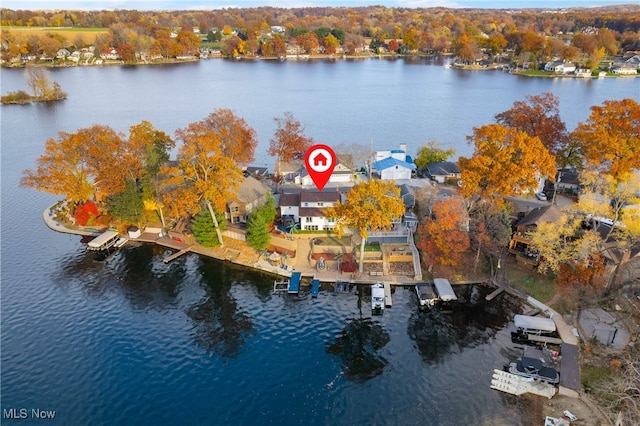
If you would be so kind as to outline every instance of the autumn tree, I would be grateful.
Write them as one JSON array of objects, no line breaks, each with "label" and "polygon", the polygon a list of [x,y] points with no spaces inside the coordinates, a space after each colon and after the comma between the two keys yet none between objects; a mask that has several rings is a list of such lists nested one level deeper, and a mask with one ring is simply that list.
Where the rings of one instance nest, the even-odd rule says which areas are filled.
[{"label": "autumn tree", "polygon": [[554,178],[556,171],[554,158],[543,145],[539,138],[530,136],[525,132],[495,124],[490,124],[475,129],[473,135],[467,138],[476,145],[472,158],[461,157],[459,161],[463,184],[461,192],[465,197],[480,196],[480,198],[491,198],[500,199],[506,196],[525,192],[534,193],[538,186],[538,179],[547,177]]},{"label": "autumn tree", "polygon": [[291,112],[285,112],[282,117],[275,117],[276,129],[269,145],[268,154],[276,157],[275,173],[276,177],[281,175],[280,168],[282,162],[286,163],[295,160],[303,160],[307,150],[313,145],[313,139],[304,135],[304,126],[297,120],[296,120]]},{"label": "autumn tree", "polygon": [[447,161],[451,156],[455,155],[455,149],[452,148],[446,149],[441,148],[437,141],[430,141],[420,148],[414,161],[419,170],[423,170],[429,163]]},{"label": "autumn tree", "polygon": [[498,257],[500,256],[503,250],[509,243],[511,236],[511,220],[509,214],[509,210],[490,199],[483,199],[472,203],[469,210],[471,243],[476,252],[475,264],[478,265],[481,254]]},{"label": "autumn tree", "polygon": [[[533,137],[537,136],[551,155],[558,156],[568,142],[568,135],[566,127],[560,116],[559,109],[559,99],[549,92],[538,95],[530,95],[526,97],[527,101],[515,101],[512,108],[495,116],[497,123],[509,128],[513,128],[524,132]],[[567,164],[559,164],[562,168]]]},{"label": "autumn tree", "polygon": [[332,55],[336,53],[337,48],[341,47],[340,46],[340,41],[332,34],[328,34],[323,40],[323,44],[325,51],[326,54]]},{"label": "autumn tree", "polygon": [[333,207],[327,208],[326,216],[335,220],[335,229],[340,237],[346,229],[357,230],[361,236],[359,271],[363,273],[364,247],[370,231],[387,230],[392,228],[393,220],[401,217],[405,210],[403,201],[400,197],[400,189],[392,182],[377,180],[370,180],[366,183],[360,183],[351,188],[347,194],[345,203],[338,203]]},{"label": "autumn tree", "polygon": [[620,100],[605,100],[602,106],[592,106],[590,115],[586,123],[580,123],[576,129],[570,134],[572,148],[580,153],[584,161],[584,166],[612,176],[615,180],[619,180],[629,172],[640,169],[640,103],[630,98]]},{"label": "autumn tree", "polygon": [[223,155],[233,160],[239,165],[247,165],[253,162],[255,149],[258,143],[257,136],[255,130],[248,125],[244,119],[235,115],[232,110],[220,108],[216,110],[207,116],[202,122],[206,127],[220,142]]},{"label": "autumn tree", "polygon": [[171,189],[163,195],[163,202],[169,206],[174,215],[181,216],[198,212],[202,203],[207,207],[215,227],[220,245],[223,245],[222,236],[216,216],[215,211],[221,212],[225,210],[227,201],[235,192],[242,178],[242,171],[234,159],[225,154],[227,140],[223,141],[221,134],[212,129],[207,119],[189,124],[186,128],[177,130],[176,136],[182,143],[179,149],[177,159],[177,165],[162,168],[162,172],[165,177],[165,184]]},{"label": "autumn tree", "polygon": [[432,266],[438,263],[447,266],[457,266],[461,260],[464,253],[470,246],[470,240],[468,230],[469,218],[462,199],[458,197],[447,197],[446,199],[436,201],[433,208],[433,215],[426,218],[418,229],[419,240],[416,246],[421,249],[427,263]]}]

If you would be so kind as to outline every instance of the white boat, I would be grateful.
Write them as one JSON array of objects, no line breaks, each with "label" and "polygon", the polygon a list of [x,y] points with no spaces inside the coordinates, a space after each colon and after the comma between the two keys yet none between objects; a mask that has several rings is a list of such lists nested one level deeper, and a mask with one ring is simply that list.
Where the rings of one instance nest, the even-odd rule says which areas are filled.
[{"label": "white boat", "polygon": [[385,306],[385,302],[384,285],[381,283],[376,283],[371,288],[371,295],[372,311],[378,313],[383,313]]},{"label": "white boat", "polygon": [[415,287],[418,299],[420,306],[433,307],[439,299],[431,284],[427,282],[416,283]]}]

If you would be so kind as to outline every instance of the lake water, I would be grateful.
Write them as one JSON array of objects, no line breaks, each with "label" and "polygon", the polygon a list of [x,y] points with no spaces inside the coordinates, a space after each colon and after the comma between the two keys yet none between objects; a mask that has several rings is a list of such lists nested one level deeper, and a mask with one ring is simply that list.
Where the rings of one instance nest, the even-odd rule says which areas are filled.
[{"label": "lake water", "polygon": [[[231,108],[257,130],[260,141],[255,164],[273,165],[266,153],[274,128],[273,118],[291,110],[315,140],[326,144],[357,143],[380,149],[407,143],[411,152],[430,139],[466,155],[472,154],[464,137],[525,96],[550,91],[560,98],[561,113],[570,130],[589,116],[589,107],[607,99],[638,98],[638,79],[573,80],[520,78],[498,72],[465,72],[449,69],[436,62],[371,59],[366,61],[298,62],[212,60],[175,66],[52,69],[52,76],[70,96],[66,101],[50,105],[2,106],[1,111],[1,331],[1,409],[55,410],[58,425],[149,424],[367,424],[490,425],[522,424],[520,400],[489,389],[491,371],[519,355],[510,340],[511,317],[520,310],[516,301],[505,296],[484,305],[484,287],[463,287],[456,289],[466,302],[450,313],[419,312],[412,288],[395,288],[393,309],[372,318],[366,294],[334,294],[325,289],[318,299],[272,295],[272,277],[192,254],[165,265],[166,250],[148,245],[129,245],[105,262],[93,261],[79,237],[50,232],[42,222],[42,212],[58,198],[17,186],[23,169],[34,167],[46,139],[98,123],[123,131],[145,119],[170,134],[218,108]],[[1,69],[1,93],[27,88],[22,71]],[[36,423],[31,417],[21,424]]]}]

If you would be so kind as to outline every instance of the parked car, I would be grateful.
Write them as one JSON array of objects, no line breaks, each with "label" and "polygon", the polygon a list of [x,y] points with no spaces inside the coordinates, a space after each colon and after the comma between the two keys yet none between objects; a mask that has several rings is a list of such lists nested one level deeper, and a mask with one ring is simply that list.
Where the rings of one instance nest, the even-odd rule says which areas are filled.
[{"label": "parked car", "polygon": [[535,194],[538,199],[542,201],[547,201],[547,197],[544,192],[540,192]]}]

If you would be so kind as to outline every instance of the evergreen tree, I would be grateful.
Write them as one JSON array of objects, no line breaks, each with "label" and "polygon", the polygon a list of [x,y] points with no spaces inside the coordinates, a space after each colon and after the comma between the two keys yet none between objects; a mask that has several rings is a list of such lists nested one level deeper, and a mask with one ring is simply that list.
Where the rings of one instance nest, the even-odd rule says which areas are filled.
[{"label": "evergreen tree", "polygon": [[144,213],[144,205],[142,199],[142,195],[136,181],[132,179],[127,179],[125,183],[125,190],[109,198],[108,206],[109,212],[115,217],[122,222],[133,224],[139,224]]},{"label": "evergreen tree", "polygon": [[[215,227],[210,214],[207,208],[203,207],[195,217],[192,222],[192,229],[194,236],[198,242],[200,244],[205,247],[214,247],[219,245]],[[226,221],[224,217],[217,212],[215,212],[221,232],[225,229]]]},{"label": "evergreen tree", "polygon": [[271,228],[276,215],[275,206],[275,199],[269,194],[267,201],[258,209],[250,213],[247,223],[247,242],[249,245],[257,250],[261,250],[265,248],[269,245]]}]

